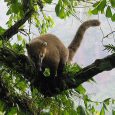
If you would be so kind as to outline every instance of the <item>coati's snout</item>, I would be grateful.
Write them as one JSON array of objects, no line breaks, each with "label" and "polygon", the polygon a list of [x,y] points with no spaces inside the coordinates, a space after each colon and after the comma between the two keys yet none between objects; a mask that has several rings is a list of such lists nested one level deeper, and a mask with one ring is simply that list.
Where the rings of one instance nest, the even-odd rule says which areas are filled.
[{"label": "coati's snout", "polygon": [[39,71],[42,71],[42,63],[45,56],[45,53],[44,52],[40,52],[39,55],[37,62],[37,67]]},{"label": "coati's snout", "polygon": [[44,57],[45,58],[47,47],[47,42],[43,41],[41,42],[40,40],[37,44],[33,42],[34,43],[26,44],[26,47],[28,55],[34,64],[36,68],[38,71],[42,71],[43,61]]}]

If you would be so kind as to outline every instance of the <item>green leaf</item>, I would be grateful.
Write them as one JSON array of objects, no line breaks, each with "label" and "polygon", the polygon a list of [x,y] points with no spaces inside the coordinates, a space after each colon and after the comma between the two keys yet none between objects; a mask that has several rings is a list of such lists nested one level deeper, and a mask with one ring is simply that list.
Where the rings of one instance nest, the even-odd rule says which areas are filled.
[{"label": "green leaf", "polygon": [[12,46],[13,50],[18,53],[22,53],[23,54],[24,53],[24,49],[22,44],[20,45],[16,43],[15,42]]},{"label": "green leaf", "polygon": [[10,8],[9,8],[6,14],[7,15],[11,14],[12,13]]},{"label": "green leaf", "polygon": [[55,8],[56,15],[59,16],[59,14],[61,7],[59,3],[58,3]]},{"label": "green leaf", "polygon": [[20,41],[23,39],[21,35],[18,34],[17,37],[19,42]]},{"label": "green leaf", "polygon": [[13,19],[14,21],[13,17],[14,18],[12,14],[6,24],[9,26],[7,27],[11,27],[13,23]]},{"label": "green leaf", "polygon": [[84,108],[80,105],[77,107],[77,115],[86,115],[85,112]]},{"label": "green leaf", "polygon": [[100,115],[105,115],[105,110],[103,106],[100,113]]},{"label": "green leaf", "polygon": [[44,0],[46,3],[51,4],[53,0]]},{"label": "green leaf", "polygon": [[19,9],[18,10],[18,5],[17,4],[13,4],[11,5],[12,13],[13,11],[16,15],[18,13]]},{"label": "green leaf", "polygon": [[114,9],[115,7],[115,0],[110,0],[111,5]]},{"label": "green leaf", "polygon": [[108,6],[106,10],[106,17],[110,18],[111,16],[112,18],[112,14],[110,6]]},{"label": "green leaf", "polygon": [[112,104],[114,104],[115,102],[114,98],[113,100],[112,98]]},{"label": "green leaf", "polygon": [[5,31],[5,29],[0,26],[0,34],[3,34]]},{"label": "green leaf", "polygon": [[94,106],[92,106],[91,111],[93,115],[95,111],[95,110]]},{"label": "green leaf", "polygon": [[108,52],[114,53],[115,51],[115,46],[112,44],[107,44],[109,45],[104,45],[105,49],[103,50],[108,50]]},{"label": "green leaf", "polygon": [[17,108],[16,107],[12,107],[7,114],[8,115],[16,115],[17,113]]},{"label": "green leaf", "polygon": [[46,68],[43,74],[44,74],[45,78],[46,77],[50,76],[50,72],[49,68]]},{"label": "green leaf", "polygon": [[96,83],[96,82],[94,78],[90,78],[88,81],[89,83],[92,82]]},{"label": "green leaf", "polygon": [[109,102],[111,98],[108,98],[103,101],[106,105],[109,105]]},{"label": "green leaf", "polygon": [[0,111],[3,112],[5,107],[5,103],[4,102],[0,100]]},{"label": "green leaf", "polygon": [[92,14],[97,15],[98,13],[98,12],[97,8],[93,9],[91,12]]},{"label": "green leaf", "polygon": [[71,109],[70,108],[69,113],[68,115],[71,115],[69,114],[73,115],[77,115],[77,111],[73,110],[75,109]]},{"label": "green leaf", "polygon": [[22,81],[18,83],[17,86],[19,88],[23,90],[24,91],[25,91],[27,87],[25,83]]},{"label": "green leaf", "polygon": [[99,11],[103,11],[106,5],[106,0],[102,0],[98,6],[97,7],[98,12]]},{"label": "green leaf", "polygon": [[69,5],[71,4],[70,0],[63,0],[64,4]]},{"label": "green leaf", "polygon": [[100,1],[99,1],[95,3],[94,2],[93,7],[97,7],[99,5]]},{"label": "green leaf", "polygon": [[111,18],[114,23],[115,20],[115,12]]},{"label": "green leaf", "polygon": [[76,89],[76,91],[80,93],[81,94],[85,94],[86,93],[86,89],[81,85],[79,85]]},{"label": "green leaf", "polygon": [[105,103],[103,103],[103,107],[108,111],[107,107]]},{"label": "green leaf", "polygon": [[59,1],[55,8],[56,15],[62,19],[66,17],[67,15],[64,9],[64,6],[61,1]]},{"label": "green leaf", "polygon": [[112,115],[115,115],[115,111],[113,109],[112,111]]},{"label": "green leaf", "polygon": [[64,112],[63,110],[61,114],[64,115],[70,115],[68,111],[66,110],[64,110]]},{"label": "green leaf", "polygon": [[63,19],[64,18],[66,17],[64,10],[64,8],[62,7],[59,13],[59,17]]}]

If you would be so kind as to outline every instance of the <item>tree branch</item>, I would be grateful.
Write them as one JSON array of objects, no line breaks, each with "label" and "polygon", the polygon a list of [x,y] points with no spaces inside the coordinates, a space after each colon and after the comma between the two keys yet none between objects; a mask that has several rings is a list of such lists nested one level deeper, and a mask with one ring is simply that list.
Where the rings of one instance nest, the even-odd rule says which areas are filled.
[{"label": "tree branch", "polygon": [[115,33],[115,31],[113,31],[111,32],[102,38],[106,38],[110,35]]},{"label": "tree branch", "polygon": [[2,48],[0,48],[0,63],[5,65],[10,68],[17,71],[19,73],[25,76],[26,76],[27,79],[30,79],[28,78],[31,74],[32,76],[34,72],[34,68],[33,70],[31,63],[30,65],[30,61],[29,61],[27,56],[20,54],[15,53],[14,51],[8,48],[4,47]]},{"label": "tree branch", "polygon": [[8,29],[1,35],[0,34],[0,38],[4,40],[8,40],[14,35],[18,33],[18,29],[30,18],[34,11],[33,9],[32,9],[28,11],[23,18],[18,21],[12,26]]},{"label": "tree branch", "polygon": [[74,77],[72,77],[68,75],[61,77],[60,76],[55,78],[49,77],[45,77],[42,72],[37,74],[36,75],[35,67],[34,69],[28,60],[28,59],[25,55],[21,55],[17,54],[14,52],[6,48],[1,48],[0,51],[0,61],[3,65],[4,64],[10,68],[14,69],[18,72],[24,76],[24,78],[29,80],[31,84],[31,87],[35,87],[45,96],[53,96],[59,94],[63,91],[69,89],[78,87],[79,85],[93,77],[99,73],[103,72],[104,71],[108,71],[114,68],[115,68],[115,54],[110,55],[102,59],[97,59],[95,62],[88,66],[84,68],[79,72],[74,75]]}]

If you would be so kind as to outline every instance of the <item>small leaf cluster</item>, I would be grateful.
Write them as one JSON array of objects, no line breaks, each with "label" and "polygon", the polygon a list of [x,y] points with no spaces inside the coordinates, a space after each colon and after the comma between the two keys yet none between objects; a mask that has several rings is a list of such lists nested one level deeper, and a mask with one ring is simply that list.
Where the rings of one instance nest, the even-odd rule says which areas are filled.
[{"label": "small leaf cluster", "polygon": [[15,22],[16,21],[22,18],[24,15],[23,7],[22,0],[14,0],[8,1],[10,0],[5,0],[5,1],[7,4],[8,9],[6,13],[7,16],[9,16],[9,19],[6,24],[7,24],[8,27],[11,27]]},{"label": "small leaf cluster", "polygon": [[[43,34],[47,32],[49,28],[53,27],[54,26],[54,22],[50,15],[47,16],[45,12],[41,9],[40,5],[41,3],[44,7],[46,5],[44,4],[51,3],[47,0],[43,1],[33,0],[14,0],[8,1],[10,0],[5,0],[5,1],[7,5],[8,9],[6,13],[6,14],[9,18],[9,19],[6,23],[6,24],[8,27],[8,28],[12,26],[15,22],[23,18],[28,11],[32,9],[35,11],[35,12],[31,18],[32,19],[28,20],[28,24],[30,25],[31,24],[35,26],[37,28],[38,28],[40,34]],[[24,24],[21,28],[20,26],[20,29],[24,29],[25,30],[24,34],[26,31],[26,34],[28,33],[29,36],[30,33],[27,32],[27,29],[29,31],[25,26]],[[0,34],[4,33],[4,30],[6,30],[2,27],[0,27]],[[27,23],[26,24],[27,26]]]},{"label": "small leaf cluster", "polygon": [[107,50],[108,52],[115,53],[115,46],[112,44],[107,44],[109,45],[104,45],[106,51]]},{"label": "small leaf cluster", "polygon": [[77,5],[77,1],[73,0],[59,0],[55,8],[56,15],[62,19],[68,17],[69,16],[73,13],[75,13],[74,5],[75,7]]},{"label": "small leaf cluster", "polygon": [[102,0],[98,1],[94,4],[93,5],[94,9],[90,12],[95,15],[96,15],[100,12],[105,14],[107,18],[111,18],[112,21],[115,21],[115,14],[114,10],[115,6],[115,0]]},{"label": "small leaf cluster", "polygon": [[33,15],[33,20],[35,23],[35,27],[38,28],[39,33],[42,34],[46,33],[50,27],[51,28],[55,26],[53,25],[55,25],[53,20],[51,16],[47,16],[43,11],[41,15],[43,16],[38,15],[40,14],[36,15]]},{"label": "small leaf cluster", "polygon": [[64,72],[62,73],[67,74],[69,74],[67,75],[73,76],[82,69],[78,64],[66,64],[65,69],[64,67]]},{"label": "small leaf cluster", "polygon": [[4,76],[2,77],[3,83],[7,86],[8,90],[12,93],[10,94],[17,93],[21,94],[24,93],[28,88],[28,84],[24,79],[22,76],[22,75],[19,74],[15,71],[5,67],[6,66],[2,66],[0,70],[1,76]]},{"label": "small leaf cluster", "polygon": [[[23,76],[19,74],[14,70],[12,68],[12,70],[8,68],[3,65],[1,65],[0,70],[0,74],[2,78],[2,82],[4,86],[5,87],[7,88],[9,97],[10,97],[9,100],[14,101],[15,99],[15,97],[21,97],[20,99],[26,96],[27,95],[26,93],[29,88],[29,85],[27,81],[25,81],[23,77],[21,77]],[[10,115],[20,114],[23,112],[20,108],[19,110],[19,106],[14,104],[15,105],[8,106],[10,105],[5,104],[5,101],[4,103],[1,99],[0,102],[0,114],[3,114],[1,115],[5,114]]]}]

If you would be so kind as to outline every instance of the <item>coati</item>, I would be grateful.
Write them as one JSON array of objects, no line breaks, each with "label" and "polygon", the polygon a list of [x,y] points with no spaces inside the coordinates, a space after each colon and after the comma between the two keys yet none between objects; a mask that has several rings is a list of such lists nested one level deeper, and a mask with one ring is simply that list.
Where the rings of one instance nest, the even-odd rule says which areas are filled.
[{"label": "coati", "polygon": [[100,24],[101,23],[97,20],[89,20],[82,23],[77,32],[73,40],[68,47],[68,48],[65,47],[63,43],[59,40],[59,38],[54,35],[50,34],[48,34],[42,35],[36,38],[32,39],[32,41],[28,44],[26,44],[27,52],[29,57],[34,63],[37,70],[42,71],[46,68],[49,68],[50,70],[50,76],[54,76],[56,75],[56,71],[58,76],[62,74],[63,69],[66,63],[70,63],[72,60],[76,52],[80,45],[83,38],[83,36],[85,32],[89,27],[94,26],[99,26]]}]

